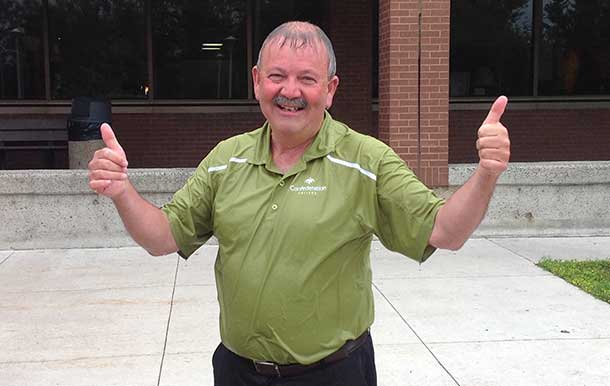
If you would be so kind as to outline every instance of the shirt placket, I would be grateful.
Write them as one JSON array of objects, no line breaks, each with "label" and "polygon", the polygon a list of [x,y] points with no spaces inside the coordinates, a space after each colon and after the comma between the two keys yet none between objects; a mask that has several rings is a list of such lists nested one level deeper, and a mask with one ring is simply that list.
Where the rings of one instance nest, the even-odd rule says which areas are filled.
[{"label": "shirt placket", "polygon": [[285,176],[278,176],[275,182],[274,181],[275,185],[272,192],[269,203],[270,207],[269,208],[270,210],[269,215],[275,218],[280,210],[282,210],[286,202],[286,195],[289,185],[288,180],[294,178],[294,176],[287,177]]}]

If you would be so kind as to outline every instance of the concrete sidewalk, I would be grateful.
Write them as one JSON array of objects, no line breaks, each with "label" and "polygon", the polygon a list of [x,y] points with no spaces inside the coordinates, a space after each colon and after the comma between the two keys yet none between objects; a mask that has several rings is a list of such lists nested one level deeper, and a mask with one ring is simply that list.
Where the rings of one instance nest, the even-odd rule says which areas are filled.
[{"label": "concrete sidewalk", "polygon": [[[374,243],[372,254],[377,319],[372,329],[380,386],[430,385],[515,386],[607,386],[610,382],[610,305],[600,301],[535,266],[534,262],[545,256],[557,258],[610,258],[610,237],[566,238],[472,239],[458,252],[439,251],[421,266]],[[186,262],[177,256],[151,257],[139,248],[0,251],[0,386],[68,385],[177,386],[212,385],[211,355],[219,340],[213,269],[216,246],[206,245]]]}]

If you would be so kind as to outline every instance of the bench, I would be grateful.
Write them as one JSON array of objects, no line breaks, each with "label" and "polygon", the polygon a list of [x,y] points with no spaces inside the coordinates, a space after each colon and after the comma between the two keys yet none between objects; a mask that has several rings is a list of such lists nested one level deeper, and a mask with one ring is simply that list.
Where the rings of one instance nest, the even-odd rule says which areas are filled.
[{"label": "bench", "polygon": [[54,165],[55,150],[63,150],[67,149],[68,135],[66,125],[66,119],[21,118],[23,119],[0,119],[0,169],[6,169],[8,158],[8,152],[23,150],[42,150],[46,152],[48,165]]}]

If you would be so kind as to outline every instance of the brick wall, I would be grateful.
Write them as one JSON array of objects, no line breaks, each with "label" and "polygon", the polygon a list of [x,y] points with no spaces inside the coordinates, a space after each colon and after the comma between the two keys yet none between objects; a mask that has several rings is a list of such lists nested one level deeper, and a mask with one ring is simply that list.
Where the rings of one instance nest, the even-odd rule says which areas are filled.
[{"label": "brick wall", "polygon": [[262,114],[258,113],[204,113],[199,114],[113,114],[113,125],[116,130],[117,137],[126,151],[131,167],[195,167],[218,142],[231,136],[252,130],[262,125],[264,121]]},{"label": "brick wall", "polygon": [[372,67],[372,5],[372,0],[334,0],[329,2],[329,12],[328,33],[333,45],[337,59],[337,73],[340,79],[340,84],[331,111],[333,117],[347,124],[354,129],[367,134],[371,134],[372,119],[371,108],[372,85],[371,81]]},{"label": "brick wall", "polygon": [[414,171],[417,167],[418,142],[417,137],[418,55],[418,42],[419,36],[418,25],[419,1],[393,0],[379,0],[379,100],[378,127],[379,138],[393,148],[407,163]]},{"label": "brick wall", "polygon": [[[259,112],[251,113],[152,114],[128,114],[114,113],[112,126],[119,141],[125,150],[132,168],[152,168],[195,167],[218,142],[231,136],[255,129],[263,124],[264,118]],[[55,150],[53,164],[49,165],[48,154],[44,151],[34,150],[32,151],[12,151],[7,154],[7,169],[17,169],[68,168],[68,153],[64,150]],[[31,115],[3,115],[2,119],[36,118],[67,119],[69,115]]]},{"label": "brick wall", "polygon": [[[448,115],[449,26],[450,8],[450,0],[432,0],[421,2],[421,35],[419,25],[420,1],[406,0],[381,0],[379,18],[380,33],[379,86],[379,138],[392,146],[425,183],[431,186],[443,186],[448,184],[448,143],[447,139]],[[421,73],[418,61],[421,51]]]},{"label": "brick wall", "polygon": [[421,60],[421,70],[420,93],[421,97],[420,118],[421,136],[420,143],[422,178],[429,184],[433,186],[444,186],[448,184],[448,122],[449,66],[450,0],[429,0],[422,3]]},{"label": "brick wall", "polygon": [[[545,110],[510,110],[510,105],[503,117],[502,122],[508,128],[511,141],[511,162],[559,161],[610,160],[610,110],[579,109]],[[483,110],[475,111],[451,111],[449,115],[449,163],[456,163],[478,162],[478,156],[475,146],[477,130],[488,112]]]}]

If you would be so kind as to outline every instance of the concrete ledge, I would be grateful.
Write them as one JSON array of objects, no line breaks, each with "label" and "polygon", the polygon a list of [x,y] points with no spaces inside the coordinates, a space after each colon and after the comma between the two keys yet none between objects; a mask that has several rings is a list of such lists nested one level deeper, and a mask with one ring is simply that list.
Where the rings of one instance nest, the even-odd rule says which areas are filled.
[{"label": "concrete ledge", "polygon": [[[84,170],[5,170],[0,172],[0,195],[22,194],[27,195],[65,195],[94,194],[88,186],[88,172]],[[174,192],[180,188],[194,169],[190,168],[177,168],[175,169],[129,169],[130,180],[140,193],[147,193]]]},{"label": "concrete ledge", "polygon": [[[0,228],[0,249],[75,248],[114,247],[136,245],[124,229],[123,225],[110,199],[96,194],[88,187],[88,172],[84,170],[22,170],[20,171],[0,171],[0,218],[3,224],[9,224]],[[183,185],[194,169],[130,169],[130,179],[141,194],[154,204],[160,206],[171,198],[172,194]]]},{"label": "concrete ledge", "polygon": [[[551,163],[512,163],[500,180],[486,218],[474,236],[577,236],[608,235],[610,228],[610,162],[555,162]],[[116,210],[109,199],[97,195],[88,188],[87,170],[24,170],[20,171],[0,171],[0,246],[0,250],[13,249],[110,247],[134,245],[124,229]],[[138,190],[154,204],[160,206],[171,198],[172,194],[182,186],[194,169],[130,169],[130,178]],[[466,181],[476,166],[472,164],[450,165],[449,175],[450,187],[436,189],[440,195],[447,197]]]},{"label": "concrete ledge", "polygon": [[[500,178],[486,217],[474,235],[479,237],[542,236],[597,236],[610,234],[610,161],[598,162],[553,162],[531,163],[511,163],[508,169]],[[449,194],[463,184],[476,168],[476,164],[450,164],[449,177]]]},{"label": "concrete ledge", "polygon": [[[569,185],[610,184],[610,161],[573,161],[571,162],[538,162],[534,163],[518,162],[510,163],[508,169],[501,176],[498,182],[499,185],[560,185],[564,186]],[[451,164],[449,167],[449,186],[460,186],[465,183],[472,174],[477,166],[477,164]]]}]

